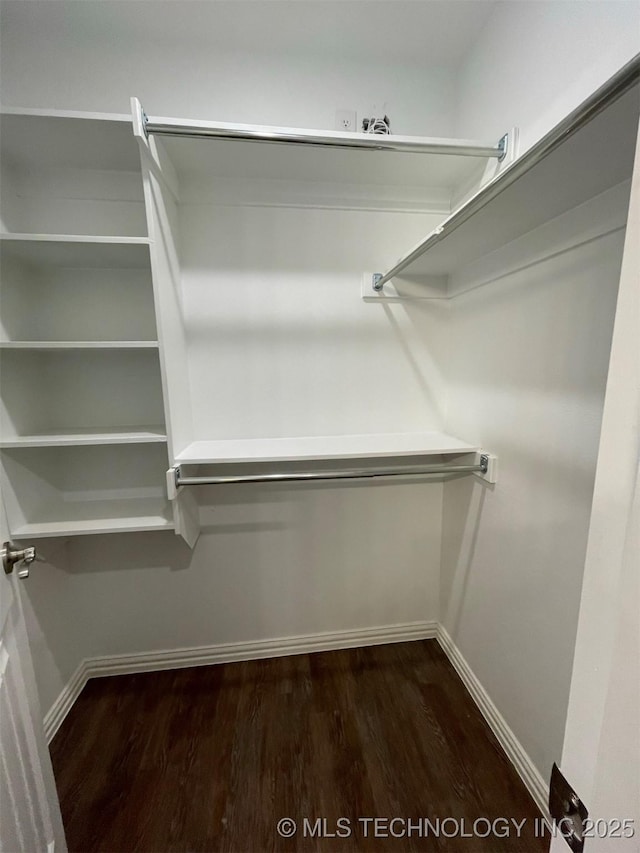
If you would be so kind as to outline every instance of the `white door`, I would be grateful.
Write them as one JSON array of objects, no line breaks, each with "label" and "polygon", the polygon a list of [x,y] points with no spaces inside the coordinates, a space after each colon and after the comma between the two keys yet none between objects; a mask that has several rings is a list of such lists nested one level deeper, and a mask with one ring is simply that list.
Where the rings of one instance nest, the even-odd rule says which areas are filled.
[{"label": "white door", "polygon": [[[0,567],[0,850],[4,853],[65,853],[66,845],[51,763],[46,743],[21,604],[19,585],[28,582],[17,577],[18,565],[9,576]],[[3,542],[8,539],[6,521],[0,505],[0,532]]]},{"label": "white door", "polygon": [[[601,435],[566,729],[560,769],[589,812],[584,839],[584,853],[638,853],[640,849],[640,388],[640,143],[637,149]],[[555,837],[551,853],[563,853],[568,849],[563,838]]]}]

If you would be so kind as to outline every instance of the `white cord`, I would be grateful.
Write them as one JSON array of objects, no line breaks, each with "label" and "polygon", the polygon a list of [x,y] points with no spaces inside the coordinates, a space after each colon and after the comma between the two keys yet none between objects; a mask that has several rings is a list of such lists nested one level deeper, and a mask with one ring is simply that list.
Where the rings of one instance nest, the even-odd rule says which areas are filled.
[{"label": "white cord", "polygon": [[386,115],[382,118],[376,117],[369,119],[366,129],[362,131],[369,134],[384,135],[391,135],[389,118]]}]

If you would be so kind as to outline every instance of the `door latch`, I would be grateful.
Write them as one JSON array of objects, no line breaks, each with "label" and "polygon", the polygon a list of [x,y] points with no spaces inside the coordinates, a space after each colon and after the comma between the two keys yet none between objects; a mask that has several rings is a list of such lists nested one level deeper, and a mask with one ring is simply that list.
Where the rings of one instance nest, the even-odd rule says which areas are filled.
[{"label": "door latch", "polygon": [[575,853],[582,853],[584,846],[584,823],[588,816],[588,811],[576,793],[561,772],[554,762],[551,776],[549,798],[549,809],[551,816],[571,850]]},{"label": "door latch", "polygon": [[29,566],[36,558],[36,549],[32,546],[22,549],[15,548],[10,542],[5,542],[2,547],[1,555],[3,567],[6,574],[11,574],[16,563],[22,563],[17,572],[19,578],[23,579],[29,577]]}]

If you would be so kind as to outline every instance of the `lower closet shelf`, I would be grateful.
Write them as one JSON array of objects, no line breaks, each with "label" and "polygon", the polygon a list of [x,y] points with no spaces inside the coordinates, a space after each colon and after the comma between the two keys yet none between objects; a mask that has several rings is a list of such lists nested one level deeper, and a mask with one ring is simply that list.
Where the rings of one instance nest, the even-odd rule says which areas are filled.
[{"label": "lower closet shelf", "polygon": [[25,523],[11,531],[14,538],[40,538],[103,533],[149,531],[161,529],[174,530],[170,506],[164,498],[132,498],[128,499],[97,501],[63,501],[49,504],[41,508],[37,514],[38,520]]},{"label": "lower closet shelf", "polygon": [[0,455],[4,483],[7,514],[11,533],[15,538],[48,537],[107,532],[173,529],[173,511],[166,497],[163,476],[167,461],[167,446],[160,442],[94,445],[24,446],[3,449]]},{"label": "lower closet shelf", "polygon": [[313,436],[278,438],[195,441],[176,456],[176,464],[210,464],[234,462],[280,462],[314,460],[329,460],[367,458],[371,459],[389,457],[472,453],[480,450],[479,445],[472,445],[436,430],[422,433],[402,433]]}]

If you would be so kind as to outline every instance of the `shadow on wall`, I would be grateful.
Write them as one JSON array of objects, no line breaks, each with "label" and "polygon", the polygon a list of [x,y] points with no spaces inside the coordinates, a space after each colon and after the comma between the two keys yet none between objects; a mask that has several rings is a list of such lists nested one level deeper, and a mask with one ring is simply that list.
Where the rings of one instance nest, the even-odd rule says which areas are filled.
[{"label": "shadow on wall", "polygon": [[416,383],[425,399],[442,420],[444,416],[442,400],[444,396],[443,387],[444,365],[441,360],[445,357],[445,340],[442,335],[442,329],[447,318],[446,305],[441,304],[441,300],[435,299],[427,303],[401,304],[401,313],[395,312],[393,305],[383,303],[383,308],[397,345],[410,369]]},{"label": "shadow on wall", "polygon": [[153,531],[110,534],[72,537],[63,542],[64,548],[59,544],[61,540],[44,540],[38,551],[50,565],[67,575],[77,575],[91,573],[149,569],[163,567],[173,571],[180,571],[188,568],[191,561],[192,552],[181,537],[176,535],[173,531]]},{"label": "shadow on wall", "polygon": [[481,486],[469,478],[448,482],[444,490],[442,561],[440,600],[440,621],[455,640],[464,607],[471,566],[473,564],[487,488],[494,490],[496,486],[485,484]]},{"label": "shadow on wall", "polygon": [[20,597],[27,628],[27,634],[36,672],[38,686],[44,711],[49,706],[43,699],[42,678],[41,671],[46,669],[48,678],[53,680],[61,673],[63,679],[69,676],[65,666],[66,648],[58,655],[54,654],[50,638],[53,633],[56,637],[60,632],[60,626],[67,624],[69,615],[66,594],[66,579],[61,567],[69,564],[68,540],[52,539],[36,543],[37,561],[31,564],[28,578],[20,584]]},{"label": "shadow on wall", "polygon": [[[139,570],[163,568],[173,573],[188,568],[193,554],[182,539],[170,531],[159,531],[44,539],[37,542],[38,560],[32,565],[30,575],[21,587],[21,597],[42,711],[46,713],[61,694],[84,657],[95,652],[91,646],[91,638],[95,631],[99,637],[106,627],[116,637],[122,636],[122,626],[113,621],[113,596],[122,594],[121,584],[109,584],[108,577],[116,572],[131,571],[131,580],[124,598],[136,607],[133,592],[140,589]],[[92,584],[89,579],[98,580],[101,573],[106,583]],[[124,620],[131,620],[131,611],[124,610]]]}]

